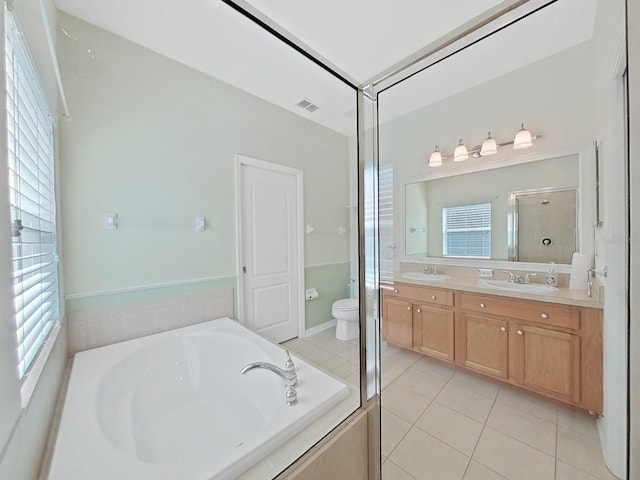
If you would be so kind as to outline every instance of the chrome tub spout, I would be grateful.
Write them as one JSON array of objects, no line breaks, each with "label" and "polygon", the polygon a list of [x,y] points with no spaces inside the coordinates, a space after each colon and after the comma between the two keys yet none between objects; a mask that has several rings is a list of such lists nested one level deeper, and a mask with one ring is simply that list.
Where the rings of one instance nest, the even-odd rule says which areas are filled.
[{"label": "chrome tub spout", "polygon": [[287,352],[288,358],[284,369],[267,362],[255,362],[248,364],[241,369],[241,373],[245,374],[249,371],[255,369],[265,369],[274,373],[285,380],[285,397],[288,407],[297,404],[297,392],[295,388],[298,384],[297,379],[297,375],[295,371],[295,367],[288,351]]}]

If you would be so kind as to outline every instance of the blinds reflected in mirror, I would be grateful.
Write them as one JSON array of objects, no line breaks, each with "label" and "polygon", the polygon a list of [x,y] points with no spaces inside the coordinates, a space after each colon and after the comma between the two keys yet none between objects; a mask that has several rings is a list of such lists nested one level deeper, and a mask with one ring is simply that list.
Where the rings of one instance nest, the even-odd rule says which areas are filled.
[{"label": "blinds reflected in mirror", "polygon": [[491,258],[491,203],[478,204],[447,207],[443,207],[443,256],[457,257]]}]

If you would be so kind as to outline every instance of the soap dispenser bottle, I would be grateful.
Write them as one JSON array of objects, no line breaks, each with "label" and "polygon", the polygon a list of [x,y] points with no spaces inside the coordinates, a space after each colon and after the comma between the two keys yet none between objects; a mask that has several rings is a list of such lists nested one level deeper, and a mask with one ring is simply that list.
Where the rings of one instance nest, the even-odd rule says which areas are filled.
[{"label": "soap dispenser bottle", "polygon": [[545,276],[545,281],[546,285],[554,287],[558,287],[558,277],[557,273],[553,267],[548,270],[548,271]]}]

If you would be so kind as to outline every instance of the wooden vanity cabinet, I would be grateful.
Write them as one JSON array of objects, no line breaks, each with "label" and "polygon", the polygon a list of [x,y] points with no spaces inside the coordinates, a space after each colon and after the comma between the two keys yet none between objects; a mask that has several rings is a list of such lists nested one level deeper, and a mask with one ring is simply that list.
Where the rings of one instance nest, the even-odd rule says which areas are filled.
[{"label": "wooden vanity cabinet", "polygon": [[[593,309],[564,305],[460,292],[457,348],[461,348],[461,354],[456,356],[460,365],[497,378],[502,378],[510,383],[561,401],[595,412],[602,412],[602,364],[601,311]],[[474,350],[474,346],[483,342],[490,353]]]},{"label": "wooden vanity cabinet", "polygon": [[465,367],[487,375],[502,379],[508,379],[509,353],[508,321],[475,314],[462,313],[462,327],[463,341],[459,342],[458,362]]},{"label": "wooden vanity cabinet", "polygon": [[415,309],[413,317],[413,347],[421,353],[443,360],[450,362],[454,362],[454,340],[455,342],[454,312],[451,310],[422,303],[415,305]]},{"label": "wooden vanity cabinet", "polygon": [[383,339],[391,343],[459,366],[596,413],[602,413],[602,311],[598,309],[473,293],[397,283],[392,290],[384,290],[383,313]]},{"label": "wooden vanity cabinet", "polygon": [[406,348],[412,348],[413,332],[413,304],[409,301],[385,296],[383,308],[384,314],[382,329],[383,340],[398,346]]},{"label": "wooden vanity cabinet", "polygon": [[543,394],[574,404],[580,404],[580,366],[581,362],[580,341],[580,335],[522,323],[515,321],[512,326],[511,335],[512,379],[518,384]]},{"label": "wooden vanity cabinet", "polygon": [[392,291],[385,291],[383,305],[383,339],[388,342],[448,362],[454,362],[455,332],[454,296],[453,292],[434,288],[400,284],[396,284]]}]

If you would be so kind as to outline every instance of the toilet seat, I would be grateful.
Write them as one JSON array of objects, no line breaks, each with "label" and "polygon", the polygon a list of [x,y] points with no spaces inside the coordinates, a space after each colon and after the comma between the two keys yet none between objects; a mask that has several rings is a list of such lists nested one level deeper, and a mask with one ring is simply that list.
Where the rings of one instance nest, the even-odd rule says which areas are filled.
[{"label": "toilet seat", "polygon": [[333,303],[333,309],[337,311],[344,311],[344,312],[356,310],[359,308],[359,303],[358,299],[349,298],[345,299],[338,300]]}]

